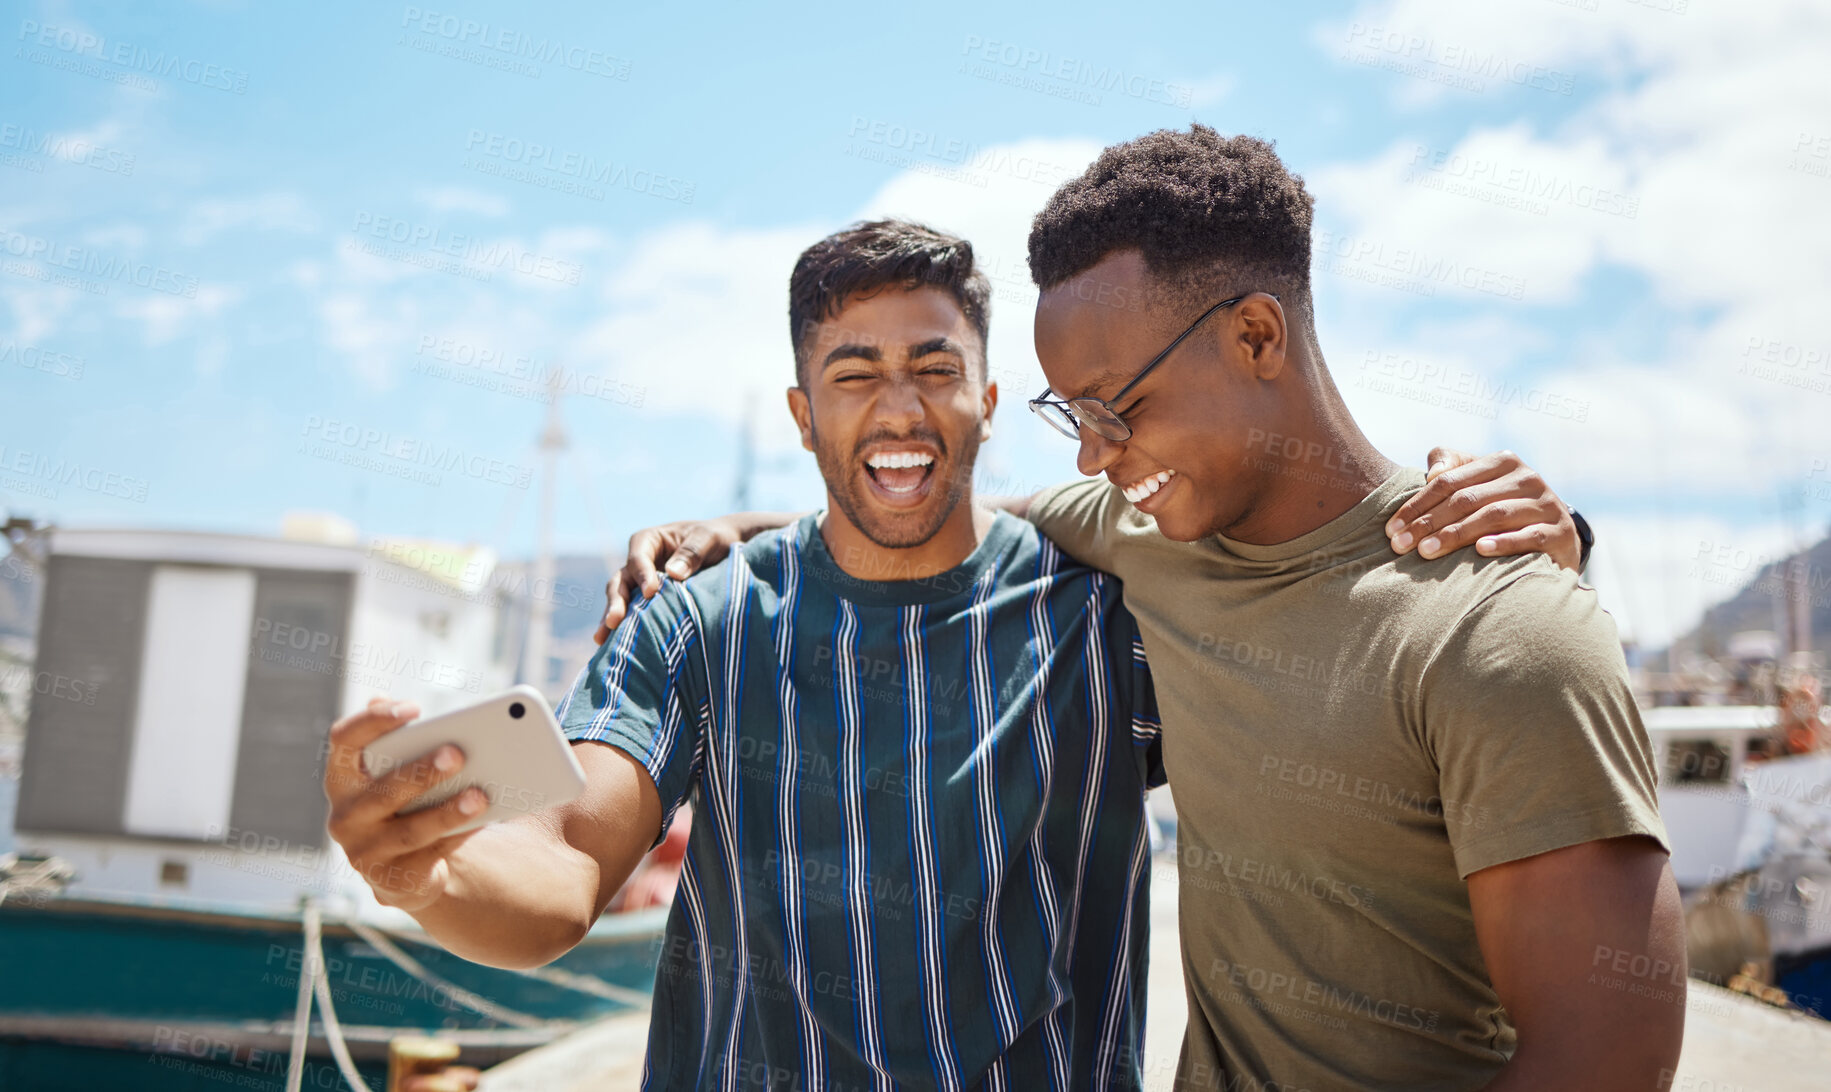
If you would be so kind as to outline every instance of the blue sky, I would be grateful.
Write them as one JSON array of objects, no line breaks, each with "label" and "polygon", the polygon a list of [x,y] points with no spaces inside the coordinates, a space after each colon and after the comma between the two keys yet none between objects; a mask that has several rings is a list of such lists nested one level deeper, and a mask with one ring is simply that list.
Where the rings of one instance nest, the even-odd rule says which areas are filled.
[{"label": "blue sky", "polygon": [[1041,381],[1031,348],[1023,240],[1029,216],[1103,145],[1192,120],[1271,138],[1318,195],[1316,283],[1324,352],[1355,413],[1389,456],[1419,463],[1432,443],[1519,450],[1600,526],[1605,545],[1593,575],[1628,634],[1655,644],[1791,542],[1820,535],[1831,512],[1831,344],[1822,304],[1831,280],[1831,101],[1827,17],[1802,1],[1744,10],[1721,0],[1396,0],[1318,5],[1073,5],[798,6],[791,15],[718,7],[322,4],[301,7],[26,3],[0,25],[0,508],[74,525],[151,525],[275,534],[286,511],[331,510],[373,534],[476,540],[517,555],[533,544],[535,437],[545,410],[526,378],[558,368],[569,382],[558,540],[567,552],[615,550],[635,527],[730,505],[741,421],[753,404],[760,455],[752,501],[797,509],[820,502],[819,478],[788,430],[785,277],[800,247],[863,214],[916,215],[972,237],[996,278],[992,364],[1005,396],[981,485],[1012,492],[1073,476],[1072,451],[1020,407]]}]

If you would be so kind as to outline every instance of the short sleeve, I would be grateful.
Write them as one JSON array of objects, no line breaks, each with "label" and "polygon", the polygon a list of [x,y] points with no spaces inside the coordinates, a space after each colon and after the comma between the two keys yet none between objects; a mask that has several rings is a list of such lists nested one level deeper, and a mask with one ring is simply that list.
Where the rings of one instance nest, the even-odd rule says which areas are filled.
[{"label": "short sleeve", "polygon": [[1658,812],[1652,748],[1634,701],[1615,625],[1591,589],[1581,588],[1569,573],[1526,572],[1483,599],[1459,620],[1422,674],[1417,700],[1426,739],[1439,768],[1443,812],[1459,875],[1585,842],[1645,834],[1671,850]]},{"label": "short sleeve", "polygon": [[[1141,636],[1134,617],[1115,594],[1108,605],[1108,639],[1113,655],[1115,673],[1122,682],[1120,691],[1129,707],[1129,723],[1133,757],[1143,788],[1156,788],[1167,782],[1162,756],[1162,729],[1151,671]],[[1117,581],[1109,581],[1116,590]]]},{"label": "short sleeve", "polygon": [[569,741],[591,740],[614,746],[642,765],[655,785],[665,814],[655,841],[659,844],[677,807],[687,798],[699,773],[703,754],[703,704],[695,695],[702,691],[696,668],[701,656],[698,616],[684,587],[669,581],[653,598],[641,601],[586,665],[558,710],[562,731]]},{"label": "short sleeve", "polygon": [[1110,572],[1114,571],[1117,536],[1115,522],[1118,515],[1112,500],[1118,493],[1105,479],[1089,479],[1046,488],[1034,497],[1025,517],[1069,556],[1084,565]]}]

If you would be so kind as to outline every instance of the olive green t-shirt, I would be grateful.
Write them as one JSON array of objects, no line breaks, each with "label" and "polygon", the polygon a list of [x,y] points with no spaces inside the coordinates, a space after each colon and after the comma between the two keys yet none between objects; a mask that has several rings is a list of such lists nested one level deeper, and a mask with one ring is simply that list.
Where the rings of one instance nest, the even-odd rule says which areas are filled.
[{"label": "olive green t-shirt", "polygon": [[1516,1035],[1492,987],[1476,940],[1465,878],[1476,870],[1588,841],[1642,834],[1667,843],[1657,808],[1651,748],[1632,697],[1615,626],[1590,590],[1543,555],[1486,559],[1467,549],[1433,561],[1392,553],[1382,526],[1424,479],[1421,470],[1400,469],[1351,510],[1301,538],[1268,547],[1216,537],[1193,543],[1172,542],[1103,479],[1051,488],[1034,500],[1029,517],[1071,556],[1121,577],[1157,682],[1164,752],[1179,817],[1180,934],[1190,1017],[1177,1077],[1179,1088],[1241,1090],[1480,1089],[1510,1057]]}]

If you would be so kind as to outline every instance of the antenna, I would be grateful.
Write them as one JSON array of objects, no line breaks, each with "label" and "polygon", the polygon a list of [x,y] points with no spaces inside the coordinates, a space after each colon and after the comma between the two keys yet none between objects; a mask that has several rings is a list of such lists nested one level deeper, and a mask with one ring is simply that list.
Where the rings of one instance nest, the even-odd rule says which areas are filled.
[{"label": "antenna", "polygon": [[538,443],[541,462],[541,478],[537,524],[537,544],[529,590],[529,626],[520,669],[521,678],[546,694],[550,673],[549,653],[554,596],[555,566],[553,551],[553,530],[558,456],[569,447],[560,412],[564,384],[562,371],[556,369],[549,377],[547,413]]},{"label": "antenna", "polygon": [[748,394],[739,437],[738,457],[733,494],[733,510],[741,512],[752,510],[752,487],[756,462],[756,439],[755,430],[757,399],[754,391]]},{"label": "antenna", "polygon": [[1811,649],[1811,612],[1806,590],[1809,586],[1809,547],[1804,544],[1805,536],[1803,530],[1806,490],[1802,487],[1798,489],[1782,489],[1781,504],[1787,531],[1787,556],[1780,564],[1782,578],[1778,592],[1782,596],[1783,646],[1789,653],[1809,653]]}]

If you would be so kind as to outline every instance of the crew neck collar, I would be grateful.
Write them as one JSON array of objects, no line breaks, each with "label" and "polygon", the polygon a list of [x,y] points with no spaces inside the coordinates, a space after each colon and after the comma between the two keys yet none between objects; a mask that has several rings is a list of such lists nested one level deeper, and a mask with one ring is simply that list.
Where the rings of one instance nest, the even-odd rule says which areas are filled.
[{"label": "crew neck collar", "polygon": [[939,602],[967,593],[1016,544],[1024,523],[1002,511],[995,512],[993,523],[970,555],[959,565],[935,574],[906,580],[869,580],[846,573],[831,554],[819,527],[821,511],[803,517],[796,525],[797,548],[807,573],[825,585],[835,596],[862,606],[904,606]]},{"label": "crew neck collar", "polygon": [[1415,467],[1399,467],[1352,508],[1312,531],[1291,540],[1266,545],[1246,543],[1216,533],[1214,540],[1228,553],[1247,561],[1276,562],[1302,557],[1339,544],[1365,530],[1369,524],[1377,523],[1382,526],[1407,495],[1424,485],[1424,473]]}]

